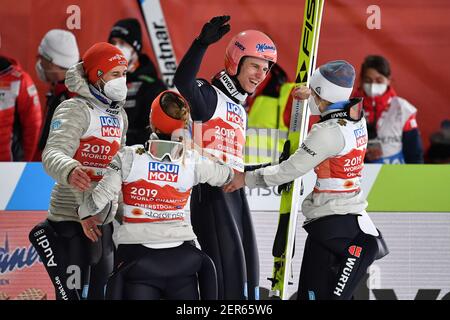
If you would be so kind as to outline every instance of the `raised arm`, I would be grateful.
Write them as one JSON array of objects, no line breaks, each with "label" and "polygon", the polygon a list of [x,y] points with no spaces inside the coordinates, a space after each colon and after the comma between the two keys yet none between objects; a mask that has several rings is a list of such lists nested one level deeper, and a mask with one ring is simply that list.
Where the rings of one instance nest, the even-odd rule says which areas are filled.
[{"label": "raised arm", "polygon": [[174,79],[174,83],[179,91],[189,102],[191,106],[191,116],[194,121],[208,121],[214,113],[217,102],[217,95],[213,87],[205,80],[196,78],[203,58],[209,45],[217,41],[230,30],[230,26],[226,24],[230,18],[229,16],[213,17],[209,22],[204,25],[200,34],[193,42],[191,46],[183,58],[178,67]]}]

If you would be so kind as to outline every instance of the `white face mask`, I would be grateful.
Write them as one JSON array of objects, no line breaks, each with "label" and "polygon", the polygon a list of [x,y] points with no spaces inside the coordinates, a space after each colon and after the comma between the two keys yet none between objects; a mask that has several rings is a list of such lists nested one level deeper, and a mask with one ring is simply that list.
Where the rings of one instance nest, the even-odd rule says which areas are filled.
[{"label": "white face mask", "polygon": [[369,97],[373,97],[380,96],[386,92],[388,86],[387,84],[371,83],[363,83],[363,89],[365,92]]},{"label": "white face mask", "polygon": [[41,63],[41,60],[38,60],[35,65],[35,69],[39,79],[44,82],[49,82],[46,75]]},{"label": "white face mask", "polygon": [[109,81],[105,83],[104,88],[103,90],[106,96],[113,101],[121,101],[126,99],[127,93],[126,77],[121,77]]},{"label": "white face mask", "polygon": [[132,57],[133,51],[130,47],[118,44],[114,45],[123,52],[122,53],[128,62],[129,64],[130,62]]},{"label": "white face mask", "polygon": [[321,113],[319,108],[318,105],[317,105],[313,95],[311,94],[308,99],[308,106],[310,110],[312,116],[313,115],[320,115]]}]

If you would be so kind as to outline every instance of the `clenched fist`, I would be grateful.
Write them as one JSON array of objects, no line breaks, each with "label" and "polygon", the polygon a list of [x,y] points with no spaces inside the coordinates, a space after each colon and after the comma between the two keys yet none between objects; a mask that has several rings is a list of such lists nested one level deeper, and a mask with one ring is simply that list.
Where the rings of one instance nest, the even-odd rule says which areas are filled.
[{"label": "clenched fist", "polygon": [[296,99],[300,100],[304,100],[308,99],[311,94],[311,89],[305,86],[298,86],[300,87],[295,87],[292,91],[291,95]]}]

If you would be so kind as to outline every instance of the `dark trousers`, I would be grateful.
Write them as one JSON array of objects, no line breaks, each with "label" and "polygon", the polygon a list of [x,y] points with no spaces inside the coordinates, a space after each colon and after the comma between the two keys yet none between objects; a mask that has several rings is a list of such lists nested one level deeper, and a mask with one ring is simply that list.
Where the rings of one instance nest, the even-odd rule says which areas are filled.
[{"label": "dark trousers", "polygon": [[231,193],[224,193],[222,189],[205,184],[201,184],[194,187],[191,196],[191,222],[201,248],[214,262],[217,271],[218,285],[218,299],[223,300],[242,300],[247,299],[252,300],[259,299],[259,255],[252,221],[244,189],[237,190]]},{"label": "dark trousers", "polygon": [[357,221],[357,215],[334,215],[318,219],[305,225],[305,229],[308,233],[305,246],[301,269],[297,300],[340,300],[351,299],[354,291],[368,268],[377,257],[380,249],[378,244],[382,236],[376,237],[362,232]]},{"label": "dark trousers", "polygon": [[117,251],[116,267],[108,282],[107,289],[107,299],[116,300],[157,300],[161,299],[174,300],[206,300],[217,299],[217,283],[214,265],[208,256],[198,249],[191,243],[186,242],[181,245],[173,248],[152,249],[139,244],[120,244]]},{"label": "dark trousers", "polygon": [[33,228],[29,235],[29,239],[37,251],[46,268],[50,278],[54,285],[57,300],[75,300],[79,299],[98,300],[104,300],[104,295],[105,287],[108,277],[113,270],[114,248],[112,237],[113,229],[112,223],[101,226],[102,236],[99,241],[94,243],[85,236],[80,223],[71,221],[57,222],[47,220]]}]

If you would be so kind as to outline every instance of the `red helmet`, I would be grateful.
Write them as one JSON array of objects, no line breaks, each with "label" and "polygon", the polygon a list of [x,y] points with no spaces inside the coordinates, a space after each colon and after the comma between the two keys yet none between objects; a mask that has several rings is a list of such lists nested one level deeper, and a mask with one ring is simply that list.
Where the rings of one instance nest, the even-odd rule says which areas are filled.
[{"label": "red helmet", "polygon": [[185,121],[182,119],[176,119],[172,117],[165,113],[161,105],[161,101],[162,97],[166,94],[172,94],[178,97],[189,110],[189,105],[185,98],[176,92],[169,90],[165,90],[158,95],[154,100],[151,105],[150,122],[153,126],[164,134],[170,135],[174,130],[185,128]]},{"label": "red helmet", "polygon": [[236,76],[240,60],[245,56],[260,58],[276,64],[277,59],[277,51],[274,42],[265,34],[256,30],[247,30],[242,32],[241,32],[232,38],[226,49],[225,58],[225,66],[227,73],[231,76]]}]

